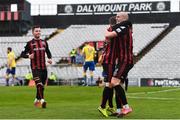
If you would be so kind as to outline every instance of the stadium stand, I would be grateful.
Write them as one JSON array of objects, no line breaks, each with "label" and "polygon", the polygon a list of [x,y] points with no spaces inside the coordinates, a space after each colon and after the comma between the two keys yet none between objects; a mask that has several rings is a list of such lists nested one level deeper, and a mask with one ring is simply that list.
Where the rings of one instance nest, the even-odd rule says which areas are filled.
[{"label": "stadium stand", "polygon": [[180,44],[179,38],[180,36],[179,31],[180,33],[180,26],[177,26],[163,39],[138,62],[135,64],[134,68],[130,71],[129,76],[131,78],[179,78],[180,76],[179,72],[180,68],[178,67],[180,62],[179,63],[180,57],[180,49],[178,45]]},{"label": "stadium stand", "polygon": [[[72,25],[66,29],[62,32],[54,37],[49,41],[49,45],[53,55],[53,57],[67,57],[72,49],[73,48],[77,48],[85,42],[90,41],[95,41],[104,40],[104,31],[107,27],[107,25]],[[101,32],[96,32],[98,31],[103,31]]]},{"label": "stadium stand", "polygon": [[[81,78],[82,76],[82,68],[78,68],[70,66],[65,67],[61,68],[57,67],[56,63],[59,62],[60,58],[68,57],[69,53],[72,49],[73,48],[77,48],[85,42],[92,41],[103,41],[104,39],[104,35],[105,29],[107,29],[108,25],[71,25],[66,29],[60,32],[54,36],[48,41],[50,49],[51,49],[53,57],[53,66],[49,67],[50,71],[52,71],[57,74],[60,79],[70,79]],[[167,23],[159,23],[157,24],[133,24],[133,36],[134,40],[133,42],[134,50],[134,54],[136,54],[142,50],[144,48],[156,38],[162,31],[166,29],[169,24]],[[1,54],[1,59],[2,59],[0,64],[1,66],[5,64],[6,64],[6,49],[9,45],[10,46],[14,49],[15,52],[17,57],[19,56],[26,42],[30,40],[32,37],[31,31],[30,29],[28,33],[26,36],[18,37],[1,37],[0,41],[0,45],[2,49]],[[23,59],[19,59],[17,62],[17,75],[23,76],[30,70],[28,66],[29,66],[29,60]],[[49,36],[58,30],[55,28],[48,28],[46,29],[42,29],[42,36],[46,37]],[[95,74],[95,78],[97,78],[102,75],[101,74],[102,70],[101,67],[97,67],[97,68],[94,74]],[[4,75],[4,70],[0,70],[1,72],[3,71],[3,72],[0,76]],[[151,33],[151,35],[148,34]],[[101,31],[99,32],[96,31]]]},{"label": "stadium stand", "polygon": [[157,24],[134,24],[133,27],[133,51],[134,55],[136,55],[144,48],[156,38],[160,33],[166,29],[169,25],[168,23],[161,23]]},{"label": "stadium stand", "polygon": [[[78,47],[85,42],[90,41],[100,41],[104,40],[104,33],[106,28],[107,30],[108,26],[109,25],[72,25],[69,27],[60,34],[51,39],[49,42],[51,51],[52,49],[52,55],[53,53],[54,57],[63,57],[67,56],[72,49]],[[136,54],[137,54],[152,41],[153,41],[156,36],[160,34],[163,30],[165,30],[168,25],[169,27],[169,24],[167,23],[161,23],[159,24],[134,24],[133,26],[134,30],[133,31],[134,45],[133,53]],[[144,32],[143,33],[143,34],[140,33]],[[151,35],[148,34],[151,33]],[[101,32],[96,32],[99,31]]]}]

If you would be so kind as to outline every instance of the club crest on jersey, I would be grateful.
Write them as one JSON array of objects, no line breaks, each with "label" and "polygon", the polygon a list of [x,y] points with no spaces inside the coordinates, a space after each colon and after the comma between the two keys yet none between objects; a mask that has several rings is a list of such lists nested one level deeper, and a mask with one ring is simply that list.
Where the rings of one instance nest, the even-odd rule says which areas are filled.
[{"label": "club crest on jersey", "polygon": [[118,28],[115,30],[119,33],[122,31],[120,30],[122,29]]}]

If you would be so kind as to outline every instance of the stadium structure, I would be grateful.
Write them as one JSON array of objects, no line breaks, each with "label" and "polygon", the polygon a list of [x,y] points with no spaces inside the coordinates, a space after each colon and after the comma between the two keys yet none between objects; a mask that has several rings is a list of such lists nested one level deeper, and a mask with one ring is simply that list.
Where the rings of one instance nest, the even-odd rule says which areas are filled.
[{"label": "stadium structure", "polygon": [[[0,84],[4,86],[5,82],[4,76],[6,71],[6,63],[7,59],[6,50],[7,47],[12,47],[17,57],[17,71],[16,76],[22,78],[30,71],[29,60],[20,58],[20,54],[26,42],[32,39],[31,26],[38,24],[42,27],[42,38],[47,40],[53,56],[53,64],[48,66],[49,75],[53,71],[58,77],[57,85],[63,84],[66,85],[77,85],[82,79],[82,64],[72,65],[69,62],[69,53],[74,48],[81,49],[85,42],[92,42],[95,46],[99,56],[104,38],[105,40],[104,33],[108,26],[108,18],[115,15],[118,11],[125,11],[129,13],[133,26],[133,42],[134,66],[129,74],[129,84],[135,86],[180,86],[180,49],[179,45],[180,31],[180,12],[171,12],[171,1],[166,0],[162,1],[126,2],[121,3],[117,2],[96,3],[56,4],[41,5],[41,4],[31,4],[25,0],[0,0],[0,46],[1,50],[0,57]],[[100,76],[102,79],[102,68],[100,64],[97,64],[94,77],[96,81]]]}]

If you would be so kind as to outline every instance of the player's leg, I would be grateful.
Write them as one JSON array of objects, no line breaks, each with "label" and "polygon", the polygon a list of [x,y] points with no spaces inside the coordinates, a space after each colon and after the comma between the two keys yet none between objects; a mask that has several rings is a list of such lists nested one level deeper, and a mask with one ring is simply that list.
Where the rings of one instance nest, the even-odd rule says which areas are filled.
[{"label": "player's leg", "polygon": [[98,109],[104,116],[108,117],[108,115],[106,109],[106,104],[108,100],[109,102],[109,108],[107,109],[111,110],[113,109],[113,105],[112,101],[113,97],[113,90],[110,85],[110,81],[112,76],[112,71],[113,65],[103,64],[103,74],[104,78],[105,86],[103,90],[102,99],[101,104]]},{"label": "player's leg", "polygon": [[107,103],[109,93],[107,92],[109,92],[108,87],[109,89],[108,75],[108,65],[106,64],[102,64],[103,68],[103,74],[105,86],[103,90],[101,104],[98,108],[99,112],[102,113],[105,117],[109,117],[108,116],[106,108],[106,101]]},{"label": "player's leg", "polygon": [[6,71],[6,76],[5,74],[6,82],[6,86],[9,86],[9,76],[10,70],[9,67]]},{"label": "player's leg", "polygon": [[12,86],[14,86],[16,78],[15,74],[16,72],[16,68],[14,66],[11,70],[12,78]]},{"label": "player's leg", "polygon": [[47,70],[45,69],[46,70],[42,70],[41,73],[41,80],[43,85],[42,90],[42,96],[41,100],[42,108],[46,108],[46,105],[47,103],[44,98],[44,91],[45,87],[44,89],[47,79]]},{"label": "player's leg", "polygon": [[40,81],[40,76],[41,74],[39,70],[33,70],[32,69],[33,79],[35,82],[37,91],[36,92],[36,97],[34,103],[34,104],[36,107],[40,107],[41,104],[40,101],[43,97],[43,85],[41,79]]},{"label": "player's leg", "polygon": [[121,62],[123,63],[119,62],[116,66],[116,67],[113,74],[114,78],[113,76],[111,82],[113,86],[115,89],[116,93],[122,101],[122,104],[125,105],[127,104],[127,101],[124,89],[123,88],[121,85],[121,83],[124,81],[121,79],[123,74],[126,69],[127,65],[126,62]]},{"label": "player's leg", "polygon": [[111,115],[114,116],[122,117],[122,104],[121,100],[117,94],[116,92],[115,95],[116,107],[116,109],[117,107],[116,112],[115,112]]},{"label": "player's leg", "polygon": [[127,67],[127,69],[126,69],[124,74],[123,77],[125,85],[125,90],[127,91],[128,90],[128,86],[129,82],[128,75],[129,71],[132,69],[133,65],[134,64],[128,64]]},{"label": "player's leg", "polygon": [[71,64],[73,64],[73,56],[71,56]]},{"label": "player's leg", "polygon": [[88,85],[86,72],[88,68],[88,63],[86,61],[83,65],[83,75],[84,85],[87,85],[87,83]]},{"label": "player's leg", "polygon": [[95,64],[93,60],[92,63],[91,61],[89,65],[90,75],[90,84],[92,85],[94,78],[93,72],[95,69]]},{"label": "player's leg", "polygon": [[[123,88],[120,84],[120,79],[114,78],[113,77],[112,81],[111,81],[114,87],[118,98],[120,98],[123,105],[122,114],[129,114],[127,113],[132,112],[132,110],[129,106],[127,100],[124,89]],[[117,100],[116,103],[117,104],[118,104]]]},{"label": "player's leg", "polygon": [[34,80],[36,85],[36,97],[34,101],[34,105],[37,107],[41,107],[41,103],[40,102],[42,94],[42,86],[41,88],[42,84],[40,82],[40,78],[38,77],[33,77]]},{"label": "player's leg", "polygon": [[73,61],[74,65],[76,62],[76,58],[77,57],[73,56]]},{"label": "player's leg", "polygon": [[113,75],[113,72],[115,68],[115,65],[113,65],[109,64],[108,67],[108,80],[110,85],[109,90],[108,103],[109,107],[106,109],[110,112],[112,113],[110,114],[114,114],[116,112],[114,106],[113,107],[113,102],[114,90],[111,84],[111,79]]}]

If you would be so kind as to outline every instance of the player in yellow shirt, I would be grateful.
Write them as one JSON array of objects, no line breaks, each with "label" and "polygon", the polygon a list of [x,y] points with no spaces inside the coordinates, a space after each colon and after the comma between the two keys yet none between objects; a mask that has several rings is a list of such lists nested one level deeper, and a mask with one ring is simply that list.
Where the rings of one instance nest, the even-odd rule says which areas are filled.
[{"label": "player in yellow shirt", "polygon": [[93,76],[93,72],[95,69],[94,56],[95,58],[95,48],[89,44],[87,43],[86,43],[82,50],[83,56],[84,54],[85,61],[83,65],[83,75],[85,83],[85,85],[89,86],[88,85],[88,83],[86,73],[86,72],[89,67],[90,74],[91,84],[92,86]]},{"label": "player in yellow shirt", "polygon": [[6,86],[9,86],[9,75],[11,74],[13,78],[12,85],[13,87],[14,85],[15,77],[16,65],[15,56],[14,52],[13,52],[11,47],[8,47],[7,50],[7,63],[6,78]]}]

